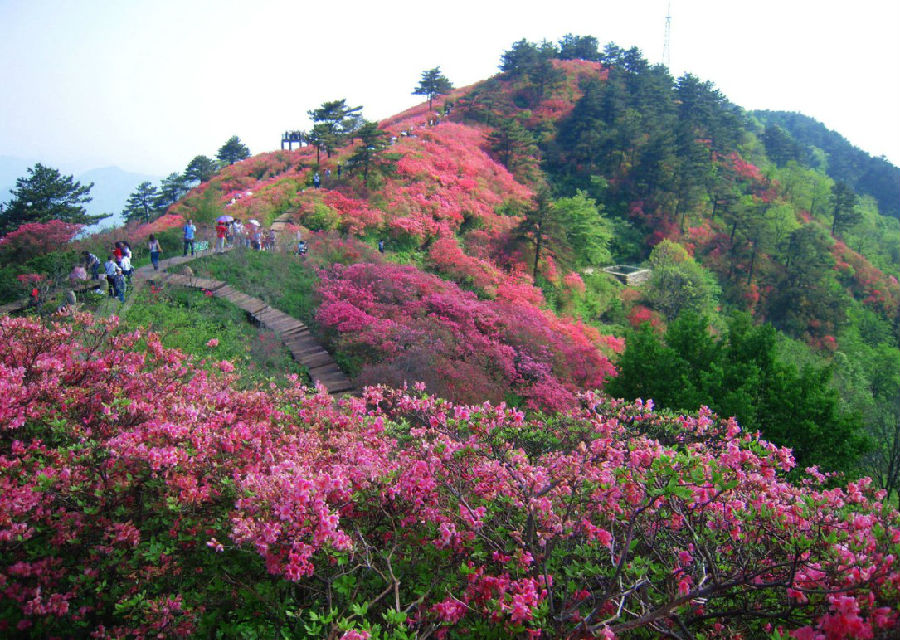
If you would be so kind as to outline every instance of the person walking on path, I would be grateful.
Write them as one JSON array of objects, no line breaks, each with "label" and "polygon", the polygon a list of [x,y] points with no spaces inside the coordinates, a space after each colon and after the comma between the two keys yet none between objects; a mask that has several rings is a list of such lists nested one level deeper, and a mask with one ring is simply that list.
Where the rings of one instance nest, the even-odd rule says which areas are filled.
[{"label": "person walking on path", "polygon": [[320,181],[321,183],[320,177],[318,172],[315,172],[313,179],[314,186],[317,190],[320,186]]},{"label": "person walking on path", "polygon": [[113,278],[115,297],[117,297],[120,302],[124,303],[124,299],[126,288],[126,277],[121,268],[117,268]]},{"label": "person walking on path", "polygon": [[115,296],[115,287],[114,280],[118,267],[114,259],[113,255],[108,255],[105,263],[104,264],[104,269],[108,286],[108,292],[110,297]]},{"label": "person walking on path", "polygon": [[123,275],[126,279],[128,283],[130,283],[133,270],[130,257],[126,254],[127,255],[123,255],[120,261],[120,268]]},{"label": "person walking on path", "polygon": [[161,251],[161,247],[158,239],[156,239],[154,234],[150,234],[148,241],[148,248],[150,253],[150,257],[154,270],[158,270],[159,266],[159,258]]},{"label": "person walking on path", "polygon": [[216,227],[216,253],[222,253],[224,250],[227,233],[227,228],[224,222],[218,221]]},{"label": "person walking on path", "polygon": [[196,228],[191,220],[188,220],[183,229],[184,233],[183,239],[184,243],[183,256],[187,256],[188,248],[190,246],[190,252],[193,257],[194,253],[194,239],[196,231]]}]

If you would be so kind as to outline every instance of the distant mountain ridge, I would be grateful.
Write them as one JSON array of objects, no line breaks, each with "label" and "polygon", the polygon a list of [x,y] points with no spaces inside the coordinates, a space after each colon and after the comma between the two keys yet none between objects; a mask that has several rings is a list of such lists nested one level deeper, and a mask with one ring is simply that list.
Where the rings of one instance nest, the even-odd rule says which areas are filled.
[{"label": "distant mountain ridge", "polygon": [[847,140],[840,134],[831,130],[810,116],[795,112],[757,110],[749,113],[767,125],[776,125],[784,129],[807,153],[807,163],[814,159],[814,148],[820,149],[828,155],[824,170],[830,178],[845,182],[861,195],[869,195],[875,199],[882,214],[900,218],[900,169],[882,157],[873,157]]}]

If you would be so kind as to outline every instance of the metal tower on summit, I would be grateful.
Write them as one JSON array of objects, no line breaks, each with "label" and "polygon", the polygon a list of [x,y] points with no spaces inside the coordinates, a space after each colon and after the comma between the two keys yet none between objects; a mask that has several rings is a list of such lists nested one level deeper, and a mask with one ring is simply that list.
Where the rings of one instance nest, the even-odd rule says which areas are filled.
[{"label": "metal tower on summit", "polygon": [[670,42],[671,20],[671,0],[669,0],[667,4],[667,11],[665,21],[664,40],[662,58],[662,64],[669,68],[670,66]]}]

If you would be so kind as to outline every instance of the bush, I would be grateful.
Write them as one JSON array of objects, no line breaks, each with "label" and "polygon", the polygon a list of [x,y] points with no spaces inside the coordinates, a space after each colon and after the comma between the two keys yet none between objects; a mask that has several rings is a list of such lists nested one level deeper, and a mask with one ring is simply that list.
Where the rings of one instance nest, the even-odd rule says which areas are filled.
[{"label": "bush", "polygon": [[781,475],[793,465],[790,453],[743,433],[733,421],[720,421],[710,414],[674,416],[584,395],[562,413],[530,416],[500,405],[463,406],[383,388],[368,389],[364,401],[338,402],[298,387],[240,391],[227,360],[208,371],[160,344],[157,336],[79,317],[48,327],[28,319],[0,318],[0,425],[0,634],[18,637],[200,637],[391,638],[435,636],[656,637],[676,627],[691,635],[760,637],[791,632],[794,638],[886,638],[898,623],[900,518],[864,480],[824,491],[815,472],[801,485],[786,484]]}]

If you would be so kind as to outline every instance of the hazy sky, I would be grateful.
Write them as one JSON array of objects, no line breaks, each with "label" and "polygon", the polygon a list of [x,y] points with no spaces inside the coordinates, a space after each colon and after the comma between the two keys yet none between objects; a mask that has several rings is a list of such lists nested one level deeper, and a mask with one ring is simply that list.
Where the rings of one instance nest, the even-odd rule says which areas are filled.
[{"label": "hazy sky", "polygon": [[[457,87],[495,75],[501,54],[518,38],[558,40],[563,34],[594,35],[600,42],[639,47],[651,62],[661,61],[667,0],[556,0],[403,2],[391,0],[321,2],[257,0],[0,0],[0,154],[37,159],[49,165],[83,169],[116,164],[126,170],[162,175],[182,170],[195,154],[213,155],[230,135],[238,135],[255,153],[278,148],[282,130],[309,127],[305,112],[327,100],[341,98],[363,106],[367,119],[383,118],[422,101],[411,93],[422,71],[438,65]],[[897,0],[755,0],[671,0],[671,70],[675,76],[687,71],[714,83],[730,100],[746,108],[793,110],[812,116],[873,155],[884,155],[900,166],[900,4]]]}]

